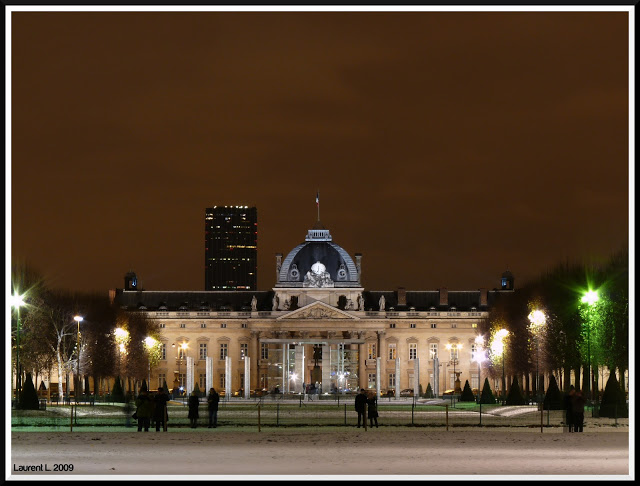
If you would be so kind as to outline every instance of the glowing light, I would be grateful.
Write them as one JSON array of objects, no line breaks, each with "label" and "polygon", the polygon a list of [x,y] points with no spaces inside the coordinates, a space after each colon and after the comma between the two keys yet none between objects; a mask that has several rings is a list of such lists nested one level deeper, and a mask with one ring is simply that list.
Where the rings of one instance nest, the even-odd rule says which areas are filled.
[{"label": "glowing light", "polygon": [[495,335],[493,340],[491,344],[491,351],[494,356],[498,358],[501,357],[504,351],[504,338],[510,333],[505,329],[500,329]]},{"label": "glowing light", "polygon": [[590,290],[582,297],[581,301],[582,303],[586,303],[590,306],[594,305],[599,299],[598,292],[594,290]]},{"label": "glowing light", "polygon": [[83,321],[83,317],[81,316],[74,316],[74,320],[77,322],[81,322]]},{"label": "glowing light", "polygon": [[157,342],[153,337],[147,336],[144,341],[148,347],[153,347]]},{"label": "glowing light", "polygon": [[181,347],[184,351],[185,350],[188,348],[188,344],[185,342],[184,341],[181,345]]},{"label": "glowing light", "polygon": [[125,339],[129,334],[127,331],[121,328],[117,328],[116,327],[115,332],[116,339]]},{"label": "glowing light", "polygon": [[476,361],[477,363],[481,363],[487,360],[486,352],[484,351],[479,351],[475,353],[474,354],[473,361]]},{"label": "glowing light", "polygon": [[25,303],[23,299],[23,295],[12,295],[11,300],[11,306],[15,308],[18,308],[24,305],[25,305]]},{"label": "glowing light", "polygon": [[297,375],[296,373],[292,373],[291,376],[291,380],[296,381],[298,376]]},{"label": "glowing light", "polygon": [[483,336],[479,335],[475,337],[475,343],[481,346],[484,346],[484,340]]},{"label": "glowing light", "polygon": [[125,348],[124,344],[120,344],[119,347],[120,352],[123,353],[125,352]]},{"label": "glowing light", "polygon": [[546,320],[546,317],[544,313],[540,310],[534,310],[529,314],[528,318],[534,328],[538,328],[545,324]]}]

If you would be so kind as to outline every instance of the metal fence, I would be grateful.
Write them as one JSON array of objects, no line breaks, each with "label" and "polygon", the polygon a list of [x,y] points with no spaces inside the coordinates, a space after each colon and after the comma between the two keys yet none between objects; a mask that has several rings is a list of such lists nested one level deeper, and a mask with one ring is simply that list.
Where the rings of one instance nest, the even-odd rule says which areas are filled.
[{"label": "metal fence", "polygon": [[[458,402],[447,400],[389,400],[381,399],[378,403],[378,424],[382,427],[396,426],[435,427],[519,427],[528,428],[563,427],[565,418],[562,410],[540,410],[537,405],[510,406],[477,404],[473,402]],[[217,418],[219,427],[294,427],[351,426],[357,425],[357,413],[354,408],[353,398],[344,398],[340,400],[322,400],[306,401],[282,398],[245,400],[235,399],[220,402]],[[40,410],[12,410],[12,425],[13,429],[48,427],[64,430],[79,427],[134,427],[137,423],[131,417],[136,408],[131,404],[115,404],[96,401],[92,403],[66,405],[53,403]],[[170,428],[189,427],[187,403],[170,402],[168,410]],[[585,409],[585,420],[587,429],[591,425],[619,425],[618,418],[604,419],[598,417],[598,408],[595,404]],[[200,401],[198,425],[205,427],[208,423],[208,412],[206,402]]]}]

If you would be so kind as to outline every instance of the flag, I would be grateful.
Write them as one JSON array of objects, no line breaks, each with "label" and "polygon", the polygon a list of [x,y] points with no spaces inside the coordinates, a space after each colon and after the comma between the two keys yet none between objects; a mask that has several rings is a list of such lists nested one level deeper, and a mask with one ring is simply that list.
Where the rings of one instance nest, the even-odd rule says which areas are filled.
[{"label": "flag", "polygon": [[316,197],[316,203],[318,207],[319,205],[319,192],[318,190]]}]

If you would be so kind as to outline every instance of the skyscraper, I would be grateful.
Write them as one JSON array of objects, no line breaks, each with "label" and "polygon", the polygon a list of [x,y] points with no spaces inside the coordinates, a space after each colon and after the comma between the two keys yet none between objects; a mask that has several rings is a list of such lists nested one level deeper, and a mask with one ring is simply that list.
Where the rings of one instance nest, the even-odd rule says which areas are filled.
[{"label": "skyscraper", "polygon": [[216,206],[206,209],[205,216],[205,290],[257,290],[257,211],[256,207],[238,206]]}]

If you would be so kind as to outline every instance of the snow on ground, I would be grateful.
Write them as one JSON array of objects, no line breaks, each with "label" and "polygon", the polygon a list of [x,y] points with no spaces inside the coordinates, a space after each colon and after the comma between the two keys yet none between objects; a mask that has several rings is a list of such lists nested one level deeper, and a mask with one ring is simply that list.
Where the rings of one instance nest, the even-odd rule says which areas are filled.
[{"label": "snow on ground", "polygon": [[118,431],[42,432],[11,432],[11,475],[25,474],[13,471],[14,467],[29,465],[69,463],[74,465],[73,475],[369,475],[629,475],[629,429],[606,428],[575,434],[563,433],[561,428],[546,430],[542,433],[537,429],[505,429],[497,430],[469,428],[442,429],[381,427],[367,430],[350,427],[294,428],[264,428],[259,433],[254,427],[209,429],[201,427],[195,429],[175,429],[165,433],[152,431],[148,433],[122,428]]}]

